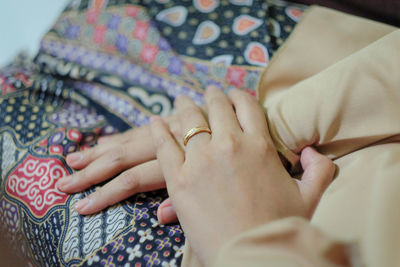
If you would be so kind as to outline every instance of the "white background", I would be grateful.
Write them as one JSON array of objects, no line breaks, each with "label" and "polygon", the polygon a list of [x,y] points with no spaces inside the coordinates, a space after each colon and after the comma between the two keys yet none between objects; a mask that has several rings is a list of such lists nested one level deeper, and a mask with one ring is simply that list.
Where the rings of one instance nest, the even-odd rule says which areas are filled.
[{"label": "white background", "polygon": [[70,0],[0,0],[0,67],[11,61],[14,56],[21,50],[27,50],[32,57],[37,51],[41,37],[47,32],[66,5]]}]

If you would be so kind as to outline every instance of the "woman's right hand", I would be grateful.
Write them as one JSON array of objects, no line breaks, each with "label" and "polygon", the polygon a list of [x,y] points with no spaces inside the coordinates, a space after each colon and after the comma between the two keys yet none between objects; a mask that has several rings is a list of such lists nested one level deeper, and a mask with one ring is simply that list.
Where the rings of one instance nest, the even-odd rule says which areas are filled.
[{"label": "woman's right hand", "polygon": [[[97,146],[80,152],[76,152],[68,155],[66,159],[68,165],[78,171],[70,175],[59,179],[58,184],[58,189],[63,192],[68,193],[74,193],[82,191],[94,185],[105,181],[116,175],[118,175],[93,193],[78,202],[75,206],[76,210],[82,214],[90,214],[98,212],[137,193],[155,190],[165,188],[165,182],[158,162],[156,159],[156,150],[154,146],[150,129],[148,125],[132,129],[124,133],[118,134],[111,136],[100,138]],[[172,132],[177,134],[176,139],[181,141],[180,131],[180,125],[175,116],[171,116],[166,119]],[[176,221],[176,217],[173,213],[164,223],[168,223]],[[160,205],[167,208],[170,204],[170,201],[168,200]]]}]

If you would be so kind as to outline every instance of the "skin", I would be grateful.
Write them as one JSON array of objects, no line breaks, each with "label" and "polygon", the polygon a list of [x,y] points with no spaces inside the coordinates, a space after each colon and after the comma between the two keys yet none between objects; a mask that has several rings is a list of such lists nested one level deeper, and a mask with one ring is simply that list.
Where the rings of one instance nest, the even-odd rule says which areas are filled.
[{"label": "skin", "polygon": [[[75,209],[83,215],[96,213],[137,193],[165,188],[165,179],[156,155],[157,150],[153,143],[152,134],[150,126],[143,126],[123,133],[99,139],[99,145],[85,151],[69,154],[66,159],[67,163],[77,171],[70,175],[58,180],[58,189],[66,193],[73,193],[82,191],[96,184],[109,180],[105,185],[75,205]],[[306,148],[301,155],[301,160],[303,167],[306,171],[304,175],[323,173],[327,173],[333,165],[330,161],[310,148]],[[165,224],[178,221],[171,199],[167,199],[158,208],[158,218],[161,223]],[[165,119],[170,131],[176,140],[181,141],[186,131],[181,129],[179,114]],[[249,102],[249,106],[260,109],[254,99],[244,94],[245,100]],[[246,115],[241,115],[237,111],[237,116],[244,120]],[[258,119],[265,121],[263,113]],[[321,161],[325,163],[321,165],[315,165]],[[303,179],[312,183],[312,179]],[[259,130],[266,130],[265,126]],[[191,139],[199,138],[198,135]],[[113,179],[109,178],[118,175]],[[330,166],[325,162],[330,162]]]},{"label": "skin", "polygon": [[[67,193],[74,193],[82,191],[94,185],[105,181],[116,175],[118,175],[92,194],[76,203],[75,208],[80,214],[86,215],[96,213],[137,193],[155,190],[165,188],[165,181],[158,163],[156,159],[156,153],[151,134],[149,125],[133,129],[123,133],[99,139],[99,145],[87,150],[70,154],[66,158],[67,164],[78,171],[70,175],[59,179],[57,186],[60,191]],[[179,124],[173,115],[166,120],[169,124],[171,131],[175,130],[177,139],[181,140]],[[177,220],[174,212],[171,214],[166,213],[165,220],[160,221],[163,223],[171,223]],[[167,200],[160,205],[160,209],[171,207],[171,202]]]},{"label": "skin", "polygon": [[294,179],[289,175],[283,166],[269,134],[268,127],[264,114],[254,98],[239,90],[231,90],[228,97],[219,90],[211,87],[206,90],[205,97],[209,122],[205,119],[199,108],[188,98],[184,96],[178,98],[175,105],[183,134],[193,127],[209,126],[213,134],[200,133],[191,138],[184,150],[177,144],[166,123],[159,117],[152,117],[151,131],[157,150],[157,157],[164,175],[171,202],[194,252],[206,267],[211,264],[221,246],[237,234],[262,224],[285,217],[298,216],[310,218],[322,194],[333,177],[335,169],[334,164],[327,158],[317,153],[311,148],[304,149],[300,158],[305,173],[300,180]]}]

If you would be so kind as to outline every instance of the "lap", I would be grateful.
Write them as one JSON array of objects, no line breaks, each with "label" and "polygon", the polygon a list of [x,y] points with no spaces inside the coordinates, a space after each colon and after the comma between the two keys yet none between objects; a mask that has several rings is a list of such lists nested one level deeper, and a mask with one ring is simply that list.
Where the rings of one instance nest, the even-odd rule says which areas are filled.
[{"label": "lap", "polygon": [[233,86],[255,94],[258,78],[269,59],[293,29],[303,8],[286,4],[266,4],[262,1],[216,1],[210,6],[202,6],[201,2],[158,1],[149,3],[125,4],[115,1],[73,1],[42,40],[40,52],[33,62],[22,62],[0,69],[0,157],[1,167],[0,220],[8,241],[22,253],[24,260],[38,266],[113,264],[120,266],[127,264],[172,266],[180,264],[183,251],[184,235],[179,225],[161,225],[157,222],[156,209],[166,195],[165,191],[138,194],[123,202],[93,216],[81,216],[73,208],[74,203],[97,188],[71,195],[65,195],[56,189],[57,179],[74,171],[65,164],[65,154],[95,145],[98,137],[146,124],[152,114],[167,115],[171,112],[172,102],[178,94],[186,94],[201,105],[203,90],[210,83],[227,90]]}]

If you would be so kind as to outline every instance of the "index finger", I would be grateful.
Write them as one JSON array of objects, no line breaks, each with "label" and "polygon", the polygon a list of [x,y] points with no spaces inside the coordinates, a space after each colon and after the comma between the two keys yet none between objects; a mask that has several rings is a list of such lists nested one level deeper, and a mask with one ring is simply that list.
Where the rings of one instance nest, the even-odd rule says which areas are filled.
[{"label": "index finger", "polygon": [[170,133],[166,124],[160,117],[156,116],[151,117],[151,130],[153,141],[157,151],[157,158],[159,162],[167,184],[170,183],[172,178],[177,176],[184,162],[184,154],[180,147]]}]

